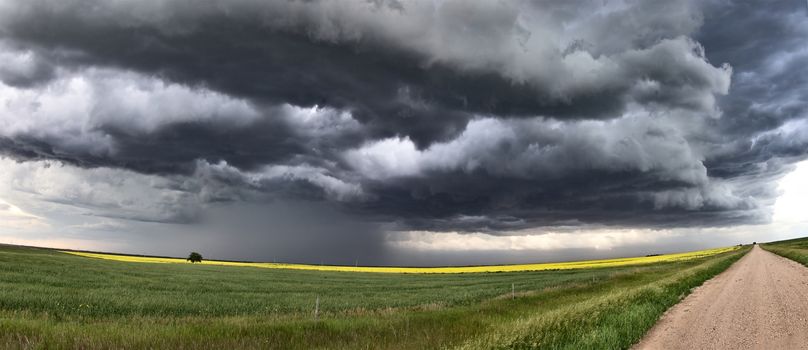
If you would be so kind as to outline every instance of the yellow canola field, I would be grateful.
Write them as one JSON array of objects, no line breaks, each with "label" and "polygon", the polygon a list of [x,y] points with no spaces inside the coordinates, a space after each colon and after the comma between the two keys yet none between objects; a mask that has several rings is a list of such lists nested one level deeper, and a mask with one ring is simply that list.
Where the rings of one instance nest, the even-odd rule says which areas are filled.
[{"label": "yellow canola field", "polygon": [[[690,252],[640,257],[551,263],[470,266],[450,267],[378,267],[318,265],[276,263],[237,262],[206,260],[200,264],[207,265],[236,266],[247,267],[346,272],[393,273],[415,273],[436,274],[459,273],[508,272],[558,270],[611,267],[666,262],[672,262],[699,258],[736,250],[739,247],[727,247]],[[129,262],[152,263],[175,263],[190,264],[185,259],[175,258],[146,257],[70,251],[62,251],[63,253],[92,258]]]}]

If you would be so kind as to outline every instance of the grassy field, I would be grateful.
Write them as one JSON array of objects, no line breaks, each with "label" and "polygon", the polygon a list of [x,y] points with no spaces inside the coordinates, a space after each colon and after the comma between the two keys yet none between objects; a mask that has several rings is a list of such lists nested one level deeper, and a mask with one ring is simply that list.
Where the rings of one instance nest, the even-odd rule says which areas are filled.
[{"label": "grassy field", "polygon": [[[484,348],[525,348],[580,349],[626,348],[638,340],[666,309],[677,302],[694,287],[722,271],[748,251],[747,247],[688,259],[622,266],[550,271],[450,274],[409,274],[317,271],[210,265],[136,263],[83,257],[52,250],[6,246],[0,246],[0,348],[93,349],[143,348],[177,349],[266,348],[290,349],[327,348],[377,349]],[[320,299],[318,319],[314,318],[315,299]]]},{"label": "grassy field", "polygon": [[763,249],[798,262],[808,267],[808,237],[800,238],[782,241],[766,243],[760,245]]}]

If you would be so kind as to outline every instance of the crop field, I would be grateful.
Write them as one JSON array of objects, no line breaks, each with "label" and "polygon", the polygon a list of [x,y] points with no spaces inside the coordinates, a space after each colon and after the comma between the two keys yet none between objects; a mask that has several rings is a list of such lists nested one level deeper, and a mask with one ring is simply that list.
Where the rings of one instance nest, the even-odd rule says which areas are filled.
[{"label": "crop field", "polygon": [[543,271],[535,266],[520,272],[424,274],[420,269],[388,272],[416,272],[412,274],[327,271],[314,271],[321,266],[302,265],[304,270],[264,264],[229,266],[230,262],[194,264],[111,255],[89,257],[52,250],[0,245],[0,348],[91,349],[145,348],[172,349],[333,349],[536,348],[581,349],[627,348],[641,338],[663,312],[695,287],[720,272],[749,251],[748,247],[705,251],[682,255],[610,260],[606,263],[582,262],[578,268],[556,267]]},{"label": "crop field", "polygon": [[808,266],[808,237],[804,238],[800,238],[775,242],[766,243],[760,245],[763,249],[795,261],[807,266]]},{"label": "crop field", "polygon": [[[681,261],[709,256],[734,250],[739,247],[726,247],[699,251],[639,257],[551,263],[500,265],[469,266],[457,267],[375,267],[315,265],[275,263],[235,262],[227,261],[205,260],[201,264],[212,265],[250,267],[281,269],[353,272],[386,273],[422,273],[431,274],[438,273],[442,274],[496,272],[512,272],[535,271],[581,269],[607,267],[612,267]],[[181,258],[149,257],[73,251],[62,251],[66,253],[86,257],[129,262],[154,263],[175,263],[188,264],[186,260]]]}]

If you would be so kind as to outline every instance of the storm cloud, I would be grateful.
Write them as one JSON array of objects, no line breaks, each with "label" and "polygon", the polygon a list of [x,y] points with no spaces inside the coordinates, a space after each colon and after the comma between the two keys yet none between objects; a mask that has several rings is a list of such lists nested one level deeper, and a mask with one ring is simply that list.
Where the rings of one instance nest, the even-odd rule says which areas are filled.
[{"label": "storm cloud", "polygon": [[[375,260],[385,233],[418,230],[509,235],[526,230],[552,230],[561,227],[603,227],[653,229],[720,227],[769,222],[778,180],[808,154],[808,25],[805,2],[641,1],[494,2],[490,1],[200,1],[0,0],[0,153],[12,160],[14,188],[46,201],[82,208],[91,216],[184,226],[207,225],[222,211],[229,205],[251,212],[281,213],[279,203],[294,203],[295,212],[337,213],[350,229],[338,229],[348,242],[368,242]],[[290,224],[249,227],[250,237],[301,237],[338,243],[321,229],[299,230]],[[44,165],[63,169],[58,180],[25,175]]]}]

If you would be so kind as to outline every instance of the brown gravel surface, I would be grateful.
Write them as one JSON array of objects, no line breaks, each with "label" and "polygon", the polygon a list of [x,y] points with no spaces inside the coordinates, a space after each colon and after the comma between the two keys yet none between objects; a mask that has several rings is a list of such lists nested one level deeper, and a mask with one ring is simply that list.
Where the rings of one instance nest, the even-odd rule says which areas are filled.
[{"label": "brown gravel surface", "polygon": [[808,349],[808,268],[755,246],[750,252],[727,270],[696,289],[681,302],[666,312],[635,349]]}]

